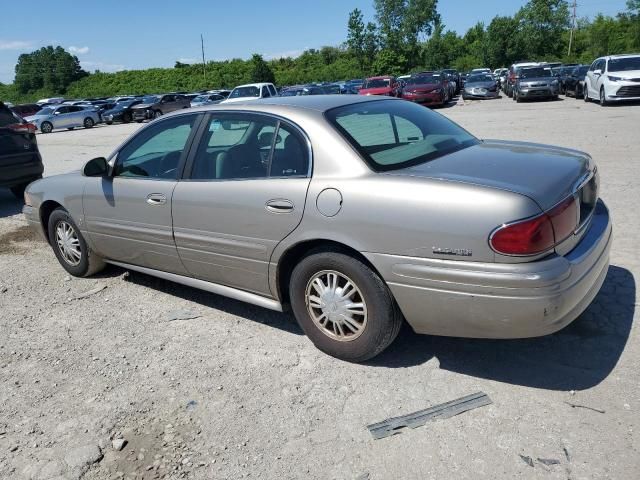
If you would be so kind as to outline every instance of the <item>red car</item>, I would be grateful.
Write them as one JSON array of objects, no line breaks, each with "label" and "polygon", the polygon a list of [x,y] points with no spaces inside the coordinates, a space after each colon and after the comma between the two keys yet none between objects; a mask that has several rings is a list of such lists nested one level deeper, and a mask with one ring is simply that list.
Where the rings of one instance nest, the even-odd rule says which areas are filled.
[{"label": "red car", "polygon": [[400,85],[395,77],[391,76],[379,76],[375,77],[367,78],[358,93],[361,95],[375,95],[392,96],[396,97],[400,95]]},{"label": "red car", "polygon": [[406,84],[402,92],[401,97],[406,100],[427,105],[444,105],[448,100],[448,93],[445,81],[445,77],[439,74],[431,72],[426,72],[412,75],[406,82]]}]

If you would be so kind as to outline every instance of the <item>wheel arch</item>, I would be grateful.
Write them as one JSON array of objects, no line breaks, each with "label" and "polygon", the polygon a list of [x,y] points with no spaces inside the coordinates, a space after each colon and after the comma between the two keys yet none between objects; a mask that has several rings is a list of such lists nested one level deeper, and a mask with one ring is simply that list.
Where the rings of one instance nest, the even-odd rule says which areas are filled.
[{"label": "wheel arch", "polygon": [[275,281],[278,297],[282,304],[289,304],[289,281],[294,268],[301,260],[312,253],[321,252],[339,252],[350,256],[359,260],[369,268],[384,281],[384,279],[376,267],[360,252],[356,249],[344,243],[335,240],[325,239],[312,239],[301,241],[291,246],[282,253],[277,263]]},{"label": "wheel arch", "polygon": [[56,201],[52,200],[46,200],[40,205],[39,210],[39,216],[43,232],[45,237],[49,243],[51,243],[49,236],[48,227],[49,219],[54,210],[60,208],[64,208],[61,204]]}]

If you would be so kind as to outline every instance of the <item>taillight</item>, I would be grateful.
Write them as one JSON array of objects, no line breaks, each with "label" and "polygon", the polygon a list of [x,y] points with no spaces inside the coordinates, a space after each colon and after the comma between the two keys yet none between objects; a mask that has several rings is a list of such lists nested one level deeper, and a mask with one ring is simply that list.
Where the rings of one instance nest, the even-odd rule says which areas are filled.
[{"label": "taillight", "polygon": [[6,127],[10,129],[10,130],[21,133],[35,133],[36,129],[36,125],[29,123],[18,123],[14,124],[11,124]]},{"label": "taillight", "polygon": [[555,238],[555,243],[558,244],[573,234],[578,225],[578,209],[576,199],[572,196],[571,196],[549,211],[547,214],[551,220],[553,226]]},{"label": "taillight", "polygon": [[489,240],[492,248],[498,253],[508,255],[535,255],[549,250],[573,234],[577,226],[578,219],[576,199],[571,196],[547,212],[533,218],[501,226],[492,233]]}]

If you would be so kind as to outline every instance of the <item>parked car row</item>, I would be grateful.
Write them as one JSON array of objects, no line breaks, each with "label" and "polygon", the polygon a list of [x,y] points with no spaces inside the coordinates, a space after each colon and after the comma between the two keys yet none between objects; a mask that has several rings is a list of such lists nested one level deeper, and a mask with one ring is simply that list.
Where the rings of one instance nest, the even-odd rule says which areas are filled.
[{"label": "parked car row", "polygon": [[562,94],[587,101],[596,100],[603,106],[622,101],[640,101],[640,54],[621,54],[597,58],[591,65],[572,64],[562,65],[550,63],[521,62],[512,65],[504,79],[503,88],[506,94],[519,102],[525,99],[541,98],[556,99]]}]

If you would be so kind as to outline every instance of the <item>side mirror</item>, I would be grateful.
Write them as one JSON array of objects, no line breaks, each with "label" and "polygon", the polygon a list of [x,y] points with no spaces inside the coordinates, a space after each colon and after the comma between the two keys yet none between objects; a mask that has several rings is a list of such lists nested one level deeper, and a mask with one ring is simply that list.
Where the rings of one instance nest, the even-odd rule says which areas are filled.
[{"label": "side mirror", "polygon": [[91,177],[102,177],[107,175],[109,171],[109,166],[106,159],[103,157],[97,157],[87,162],[84,166],[82,172],[84,176]]},{"label": "side mirror", "polygon": [[602,74],[602,70],[600,69],[596,69],[595,71],[594,69],[594,74],[596,75],[600,75]]}]

